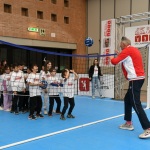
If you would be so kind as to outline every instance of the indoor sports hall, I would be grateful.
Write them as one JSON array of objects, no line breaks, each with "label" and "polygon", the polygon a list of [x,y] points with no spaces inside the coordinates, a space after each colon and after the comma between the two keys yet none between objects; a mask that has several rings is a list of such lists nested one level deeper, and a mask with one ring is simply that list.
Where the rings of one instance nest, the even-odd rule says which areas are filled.
[{"label": "indoor sports hall", "polygon": [[25,0],[4,0],[0,2],[0,90],[0,150],[100,150],[118,150],[122,149],[149,150],[150,146],[150,63],[150,0]]}]

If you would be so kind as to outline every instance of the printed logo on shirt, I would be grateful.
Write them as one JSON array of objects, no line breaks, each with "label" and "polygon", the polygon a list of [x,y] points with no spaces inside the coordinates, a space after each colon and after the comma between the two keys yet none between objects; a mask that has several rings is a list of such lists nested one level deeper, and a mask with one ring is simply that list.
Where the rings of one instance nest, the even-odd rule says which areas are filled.
[{"label": "printed logo on shirt", "polygon": [[16,75],[15,80],[20,80],[22,77],[19,76],[18,78]]},{"label": "printed logo on shirt", "polygon": [[46,75],[47,78],[52,76],[50,75]]},{"label": "printed logo on shirt", "polygon": [[53,83],[58,84],[58,81],[53,81]]},{"label": "printed logo on shirt", "polygon": [[72,82],[68,82],[68,86],[72,86],[74,84]]},{"label": "printed logo on shirt", "polygon": [[10,78],[5,79],[8,81],[10,81]]},{"label": "printed logo on shirt", "polygon": [[38,78],[34,78],[34,82],[35,82],[40,80]]}]

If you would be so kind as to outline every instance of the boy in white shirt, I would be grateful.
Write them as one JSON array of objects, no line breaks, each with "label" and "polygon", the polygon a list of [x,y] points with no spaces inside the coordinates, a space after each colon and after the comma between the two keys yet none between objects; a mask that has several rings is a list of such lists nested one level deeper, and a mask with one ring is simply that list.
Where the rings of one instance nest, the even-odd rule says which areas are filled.
[{"label": "boy in white shirt", "polygon": [[24,92],[25,94],[25,84],[24,75],[22,71],[20,71],[17,64],[13,64],[13,71],[11,75],[10,81],[11,87],[13,94],[12,104],[11,113],[19,114],[18,110],[18,106],[19,96],[23,95]]},{"label": "boy in white shirt", "polygon": [[[43,86],[43,85],[40,80],[40,74],[36,72],[38,72],[38,68],[36,64],[33,64],[31,67],[31,71],[32,71],[28,76],[27,80],[26,80],[29,85],[30,102],[29,115],[28,119],[34,120],[37,118],[35,117],[43,118],[43,116],[44,115],[40,114],[42,107],[41,91],[41,88],[38,86]],[[34,113],[36,109],[36,116],[34,116]]]},{"label": "boy in white shirt", "polygon": [[[78,78],[78,77],[77,73],[73,72],[75,71],[73,70],[64,69],[62,72],[62,78],[64,78],[63,87],[63,93],[64,101],[64,105],[61,115],[60,119],[62,120],[66,120],[65,119],[64,115],[68,107],[68,104],[70,104],[70,107],[68,113],[67,118],[74,118],[76,117],[72,115],[72,112],[75,105],[74,98],[74,88],[75,80],[79,79]],[[70,72],[74,74],[75,77],[70,77]]]},{"label": "boy in white shirt", "polygon": [[57,114],[61,114],[60,110],[61,104],[61,100],[59,96],[60,86],[59,88],[60,82],[58,79],[58,77],[56,77],[56,71],[53,67],[51,70],[50,68],[50,72],[51,76],[47,78],[47,81],[49,86],[48,86],[49,102],[49,109],[48,116],[52,117],[52,113],[54,104],[54,100],[56,101],[57,105],[56,112]]}]

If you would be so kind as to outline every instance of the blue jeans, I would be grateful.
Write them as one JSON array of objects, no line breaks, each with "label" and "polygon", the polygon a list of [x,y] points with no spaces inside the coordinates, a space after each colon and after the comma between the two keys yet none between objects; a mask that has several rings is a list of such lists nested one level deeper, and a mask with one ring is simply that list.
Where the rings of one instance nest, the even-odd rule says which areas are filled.
[{"label": "blue jeans", "polygon": [[101,91],[100,87],[101,87],[99,78],[97,77],[92,77],[92,96],[96,95],[95,94],[95,89],[97,89],[99,93],[100,97],[101,95]]}]

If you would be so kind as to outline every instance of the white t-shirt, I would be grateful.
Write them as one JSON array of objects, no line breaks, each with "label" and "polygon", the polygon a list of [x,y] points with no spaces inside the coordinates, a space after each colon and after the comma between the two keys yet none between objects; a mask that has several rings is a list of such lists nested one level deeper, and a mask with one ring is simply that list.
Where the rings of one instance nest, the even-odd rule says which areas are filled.
[{"label": "white t-shirt", "polygon": [[63,96],[66,97],[73,98],[74,96],[74,89],[75,79],[73,77],[69,77],[66,81],[67,82],[63,82]]},{"label": "white t-shirt", "polygon": [[10,80],[11,84],[12,91],[16,91],[20,92],[24,90],[25,88],[25,83],[24,76],[23,72],[19,70],[18,72],[13,72],[15,71],[12,72]]},{"label": "white t-shirt", "polygon": [[47,77],[48,79],[51,75],[49,71],[46,73],[44,72],[46,71],[41,70],[40,73],[40,77],[41,81],[44,77],[44,81],[45,79],[47,82]]},{"label": "white t-shirt", "polygon": [[[27,76],[29,77],[25,80],[29,83],[33,83],[38,84],[40,83],[40,74],[36,73],[37,74],[31,73]],[[41,95],[41,88],[38,86],[30,86],[29,84],[29,91],[30,97],[39,96]]]},{"label": "white t-shirt", "polygon": [[[58,77],[54,76],[49,77],[47,79],[48,85],[47,89],[48,87],[48,91],[49,95],[58,95],[60,93],[61,87],[59,86],[55,86],[58,85],[60,83],[60,79],[59,81]],[[56,84],[54,85],[51,84]]]},{"label": "white t-shirt", "polygon": [[96,65],[94,68],[94,72],[93,77],[98,77],[98,67]]},{"label": "white t-shirt", "polygon": [[6,73],[2,75],[1,74],[2,84],[2,90],[12,91],[11,86],[10,77],[11,79],[11,73],[7,74]]}]

